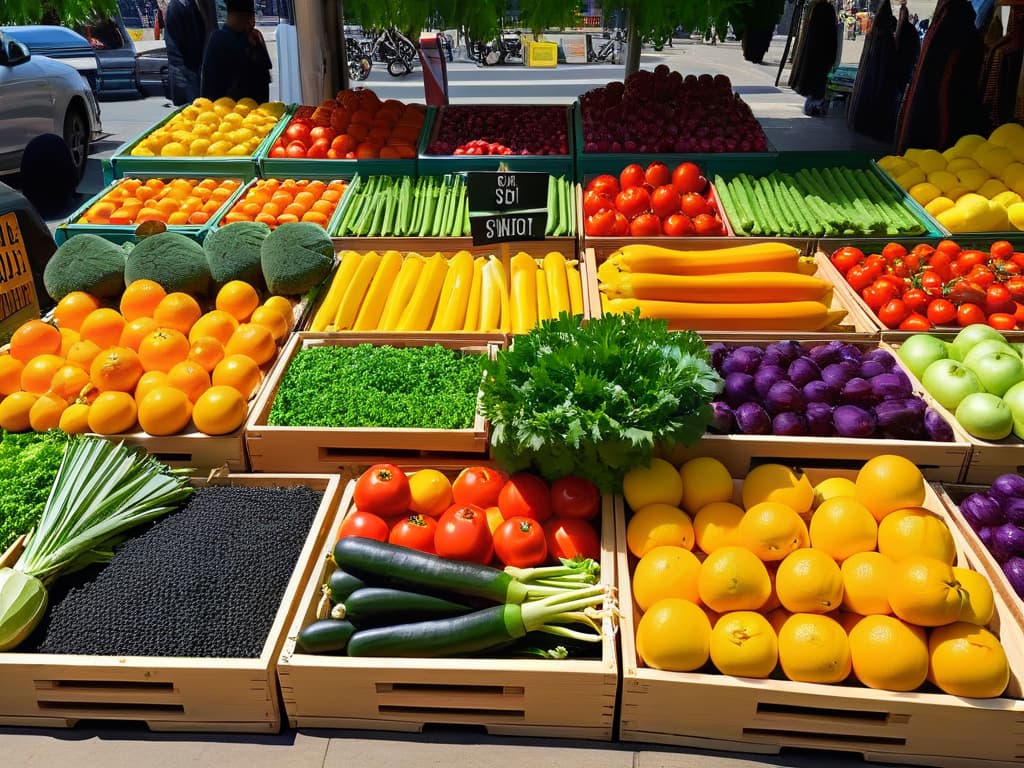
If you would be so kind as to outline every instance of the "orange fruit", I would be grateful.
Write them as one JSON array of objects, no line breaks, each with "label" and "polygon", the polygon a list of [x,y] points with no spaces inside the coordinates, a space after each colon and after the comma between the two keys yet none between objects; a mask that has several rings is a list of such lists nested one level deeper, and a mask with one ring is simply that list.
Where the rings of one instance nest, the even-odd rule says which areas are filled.
[{"label": "orange fruit", "polygon": [[168,372],[175,364],[187,359],[190,348],[188,340],[181,331],[174,329],[162,327],[143,338],[139,346],[139,358],[145,371],[156,370]]},{"label": "orange fruit", "polygon": [[289,324],[281,313],[274,309],[263,306],[259,306],[253,312],[250,318],[250,323],[258,325],[262,325],[266,327],[270,330],[275,342],[279,342],[286,337],[290,329]]},{"label": "orange fruit", "polygon": [[244,323],[239,326],[225,345],[225,355],[244,354],[251,358],[259,365],[263,365],[271,361],[276,353],[276,344],[270,330],[264,326],[251,323]]},{"label": "orange fruit", "polygon": [[192,403],[196,402],[200,395],[212,386],[209,373],[195,361],[185,360],[174,365],[168,372],[168,384],[184,393]]},{"label": "orange fruit", "polygon": [[58,427],[62,413],[68,406],[68,402],[63,398],[52,392],[45,392],[34,402],[29,412],[29,418],[31,429],[37,432],[43,432]]},{"label": "orange fruit", "polygon": [[660,600],[668,598],[681,598],[699,604],[698,577],[702,564],[691,551],[678,546],[657,546],[650,550],[640,558],[633,573],[632,582],[633,594],[637,605],[641,611],[647,611]]},{"label": "orange fruit", "polygon": [[67,353],[67,358],[68,362],[76,363],[86,368],[88,368],[97,355],[102,351],[99,345],[92,341],[88,340],[80,340],[71,345]]},{"label": "orange fruit", "polygon": [[957,620],[983,626],[987,626],[991,620],[994,612],[994,598],[991,584],[985,576],[969,568],[953,567],[953,574],[966,592],[967,596],[960,614]]},{"label": "orange fruit", "polygon": [[202,316],[202,311],[197,301],[191,296],[182,292],[173,292],[162,298],[153,311],[153,317],[161,328],[171,328],[184,334],[188,334],[193,325]]},{"label": "orange fruit", "polygon": [[208,372],[212,372],[216,366],[224,357],[224,345],[214,337],[207,336],[196,338],[191,344],[188,359],[193,360],[203,367]]},{"label": "orange fruit", "polygon": [[152,435],[170,435],[179,433],[186,427],[191,417],[192,403],[182,390],[167,386],[158,386],[147,393],[138,404],[138,421],[144,431]]},{"label": "orange fruit", "polygon": [[941,517],[923,507],[896,510],[884,517],[878,526],[878,551],[898,561],[910,556],[920,555],[936,558],[952,565],[956,559],[956,548],[948,527]]},{"label": "orange fruit", "polygon": [[878,533],[878,524],[868,509],[854,498],[847,496],[837,496],[823,501],[813,513],[808,527],[811,546],[826,552],[839,562],[856,553],[874,550],[876,546]]},{"label": "orange fruit", "polygon": [[82,340],[95,342],[101,349],[117,345],[126,322],[123,316],[113,309],[104,307],[95,310],[85,317],[81,325],[79,332]]},{"label": "orange fruit", "polygon": [[845,631],[839,623],[830,617],[818,614],[798,614],[790,615],[781,628],[778,634],[780,664],[786,677],[796,682],[835,683],[843,681],[851,673],[852,665],[849,640]]},{"label": "orange fruit", "polygon": [[213,386],[229,386],[236,389],[246,400],[254,393],[262,380],[262,373],[255,361],[245,355],[238,354],[225,357],[215,368],[211,377]]},{"label": "orange fruit", "polygon": [[788,610],[794,613],[826,613],[838,609],[842,601],[843,583],[840,567],[830,555],[820,549],[802,548],[791,553],[779,564],[774,583],[779,602]]},{"label": "orange fruit", "polygon": [[648,667],[669,671],[692,671],[700,668],[707,662],[710,654],[711,624],[705,612],[696,604],[680,598],[668,598],[655,604],[641,618],[637,625],[636,636],[637,653]]},{"label": "orange fruit", "polygon": [[814,491],[807,476],[789,467],[780,464],[768,463],[752,468],[742,482],[742,503],[745,509],[749,510],[754,506],[763,502],[773,502],[786,505],[799,515],[806,515],[810,510],[813,503]]},{"label": "orange fruit", "polygon": [[123,293],[119,304],[122,315],[129,321],[142,317],[152,317],[157,306],[166,295],[165,289],[155,281],[147,279],[138,279],[128,285]]},{"label": "orange fruit", "polygon": [[140,317],[128,322],[122,331],[119,341],[119,346],[127,347],[137,351],[142,340],[145,336],[158,329],[157,321],[150,317]]},{"label": "orange fruit", "polygon": [[658,546],[674,546],[692,550],[694,542],[694,531],[692,523],[688,515],[676,507],[660,503],[652,503],[638,510],[633,514],[627,526],[627,546],[633,555],[641,557]]},{"label": "orange fruit", "polygon": [[928,679],[945,692],[952,695],[975,698],[990,698],[1000,696],[1006,688],[1010,674],[1006,653],[997,637],[987,629],[965,622],[957,622],[949,625],[935,628],[931,631],[928,642],[929,662]]},{"label": "orange fruit", "polygon": [[134,397],[137,403],[156,387],[170,386],[170,380],[167,372],[154,370],[145,372],[139,380],[134,391]]},{"label": "orange fruit", "polygon": [[101,392],[108,391],[133,392],[144,371],[139,355],[133,350],[127,347],[116,346],[103,350],[93,361],[90,367],[90,375],[92,382]]},{"label": "orange fruit", "polygon": [[710,658],[715,667],[723,674],[755,678],[767,678],[776,667],[778,659],[778,642],[776,633],[769,621],[762,614],[752,611],[736,611],[723,614],[713,626],[710,638]]},{"label": "orange fruit", "polygon": [[39,320],[29,320],[17,328],[12,335],[9,344],[9,354],[22,363],[26,363],[33,358],[43,354],[59,354],[62,344],[62,337],[57,328],[50,324]]},{"label": "orange fruit", "polygon": [[748,507],[736,530],[737,542],[765,561],[774,561],[783,560],[791,552],[809,545],[809,537],[806,524],[797,512],[789,505],[774,501],[764,501]]},{"label": "orange fruit", "polygon": [[925,481],[918,467],[908,459],[898,455],[884,454],[871,459],[859,470],[855,483],[855,498],[866,507],[879,522],[887,515],[896,510],[921,506],[925,498]]},{"label": "orange fruit", "polygon": [[228,312],[241,323],[247,322],[253,312],[260,304],[259,296],[255,288],[248,283],[240,280],[232,280],[224,285],[218,292],[215,301],[216,309]]},{"label": "orange fruit", "polygon": [[188,333],[189,341],[194,342],[201,337],[212,337],[218,340],[222,345],[226,344],[240,324],[231,314],[222,310],[213,310],[204,314],[197,320]]},{"label": "orange fruit", "polygon": [[88,423],[90,431],[102,435],[118,434],[130,431],[135,427],[137,419],[137,407],[134,399],[130,394],[120,391],[107,391],[100,394],[89,406]]},{"label": "orange fruit", "polygon": [[61,414],[58,424],[58,428],[69,434],[82,434],[89,431],[88,420],[90,405],[85,403],[76,402],[69,405]]},{"label": "orange fruit", "polygon": [[76,331],[64,328],[60,328],[60,332],[62,337],[62,343],[60,351],[57,354],[62,357],[66,357],[71,347],[75,342],[80,341],[80,334]]},{"label": "orange fruit", "polygon": [[29,360],[22,371],[20,379],[21,389],[27,392],[38,394],[48,391],[54,375],[65,363],[65,359],[53,354],[42,354]]},{"label": "orange fruit", "polygon": [[742,508],[729,502],[713,502],[701,508],[693,519],[693,525],[696,544],[704,553],[710,553],[723,546],[734,545],[738,543],[736,536],[736,530],[745,513]]},{"label": "orange fruit", "polygon": [[874,615],[865,617],[854,625],[849,632],[849,641],[853,673],[861,683],[871,688],[905,692],[915,690],[926,681],[929,664],[929,654],[926,633],[922,628],[910,625],[893,616]]},{"label": "orange fruit", "polygon": [[83,291],[74,291],[65,295],[57,304],[52,313],[59,328],[78,331],[82,322],[88,314],[101,306],[99,299]]},{"label": "orange fruit", "polygon": [[238,391],[229,386],[211,386],[196,401],[193,410],[193,420],[198,430],[209,435],[221,435],[233,432],[241,427],[248,413],[247,402]]},{"label": "orange fruit", "polygon": [[0,402],[0,429],[12,432],[24,432],[30,430],[31,426],[30,417],[30,411],[39,396],[33,393],[18,391],[5,396]]},{"label": "orange fruit", "polygon": [[840,566],[844,586],[842,602],[843,609],[863,615],[882,614],[891,614],[892,610],[888,596],[890,582],[894,563],[889,557],[877,552],[862,552],[849,556]]},{"label": "orange fruit", "polygon": [[731,502],[733,495],[733,481],[729,471],[720,460],[710,457],[698,457],[683,463],[679,470],[683,487],[683,493],[680,505],[682,509],[692,515],[697,513],[700,509],[713,502]]},{"label": "orange fruit", "polygon": [[698,590],[701,601],[714,611],[723,612],[737,610],[759,610],[767,601],[771,593],[771,579],[763,562],[747,549],[735,546],[725,546],[708,555],[701,566],[698,578]]},{"label": "orange fruit", "polygon": [[945,561],[923,556],[913,556],[894,563],[889,589],[889,601],[894,614],[905,621],[922,626],[933,627],[945,625],[958,620],[967,598],[966,592],[957,580],[951,565]]},{"label": "orange fruit", "polygon": [[417,471],[409,476],[409,486],[411,499],[409,508],[412,513],[433,517],[438,517],[452,504],[453,498],[451,481],[441,472],[435,469],[426,468]]},{"label": "orange fruit", "polygon": [[60,397],[68,401],[72,401],[80,395],[83,389],[91,383],[89,372],[79,365],[71,363],[66,363],[54,373],[50,383],[50,390]]},{"label": "orange fruit", "polygon": [[662,458],[652,458],[648,466],[636,467],[627,472],[623,478],[623,494],[629,507],[635,511],[650,504],[659,503],[675,507],[680,505],[683,493],[682,480],[675,466]]},{"label": "orange fruit", "polygon": [[284,317],[289,324],[289,329],[293,324],[293,310],[292,303],[286,297],[278,295],[272,295],[264,302],[263,306],[276,310]]},{"label": "orange fruit", "polygon": [[5,396],[21,390],[21,385],[20,381],[22,372],[24,368],[24,364],[20,361],[9,354],[0,354],[0,394]]}]

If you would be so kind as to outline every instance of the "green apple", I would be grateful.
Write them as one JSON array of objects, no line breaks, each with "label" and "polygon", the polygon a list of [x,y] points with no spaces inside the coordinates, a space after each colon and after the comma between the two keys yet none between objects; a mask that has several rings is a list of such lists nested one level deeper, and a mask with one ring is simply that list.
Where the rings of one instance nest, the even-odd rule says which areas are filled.
[{"label": "green apple", "polygon": [[931,363],[920,378],[925,388],[939,404],[950,410],[955,410],[962,400],[969,394],[982,393],[983,389],[981,383],[973,372],[961,363],[951,359],[944,359]]},{"label": "green apple", "polygon": [[952,343],[956,353],[955,357],[960,360],[964,359],[969,351],[977,344],[987,339],[993,339],[1006,343],[1006,339],[996,330],[984,323],[977,323],[965,327],[957,334]]},{"label": "green apple", "polygon": [[1013,429],[1013,418],[1010,407],[998,396],[988,393],[974,393],[965,396],[956,409],[956,418],[964,429],[973,436],[985,440],[1000,440],[1008,436]]},{"label": "green apple", "polygon": [[975,362],[979,359],[993,352],[997,352],[1011,355],[1020,359],[1020,357],[1010,344],[992,339],[987,339],[980,342],[970,349],[962,360],[963,364],[975,371]]},{"label": "green apple", "polygon": [[1009,406],[1013,419],[1013,432],[1018,437],[1024,439],[1024,382],[1021,382],[1011,387],[1003,396],[1004,402]]},{"label": "green apple", "polygon": [[997,396],[1002,397],[1010,388],[1024,379],[1024,365],[1016,354],[1011,351],[995,351],[976,359],[971,369],[975,374],[984,389],[988,392]]},{"label": "green apple", "polygon": [[906,339],[897,351],[900,359],[915,376],[920,379],[924,372],[931,363],[948,357],[948,350],[945,342],[938,338],[927,334],[914,334]]},{"label": "green apple", "polygon": [[1019,355],[1024,359],[1024,342],[1011,342],[1011,345],[1017,353]]}]

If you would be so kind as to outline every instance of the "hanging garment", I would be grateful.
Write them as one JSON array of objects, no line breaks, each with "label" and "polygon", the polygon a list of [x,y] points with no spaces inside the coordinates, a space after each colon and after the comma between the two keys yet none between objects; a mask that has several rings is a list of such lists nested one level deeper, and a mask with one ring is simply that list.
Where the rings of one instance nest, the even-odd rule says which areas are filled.
[{"label": "hanging garment", "polygon": [[1024,7],[1012,6],[1006,33],[990,50],[983,68],[983,84],[982,96],[990,130],[1012,120],[1016,103],[1017,82],[1024,57]]},{"label": "hanging garment", "polygon": [[847,123],[851,130],[886,141],[891,140],[894,135],[899,94],[895,80],[897,65],[895,34],[897,22],[891,11],[890,0],[883,0],[865,40],[847,113]]},{"label": "hanging garment", "polygon": [[798,93],[812,99],[821,99],[825,96],[828,73],[834,68],[838,43],[837,36],[837,28],[838,22],[835,9],[828,0],[816,0],[809,10],[806,27],[806,34],[802,36],[802,41],[791,81],[792,88]]}]

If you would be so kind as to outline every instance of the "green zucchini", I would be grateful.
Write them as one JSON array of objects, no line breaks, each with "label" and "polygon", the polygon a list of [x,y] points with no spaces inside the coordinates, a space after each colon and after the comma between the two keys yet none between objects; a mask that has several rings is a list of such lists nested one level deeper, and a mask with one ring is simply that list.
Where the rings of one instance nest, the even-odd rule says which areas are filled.
[{"label": "green zucchini", "polygon": [[367,586],[364,582],[340,568],[336,568],[328,578],[326,586],[328,596],[332,603],[337,603],[343,601],[354,592]]},{"label": "green zucchini", "polygon": [[301,629],[297,637],[297,648],[301,651],[315,654],[344,652],[356,630],[350,621],[331,619],[322,619],[314,622]]},{"label": "green zucchini", "polygon": [[388,588],[364,587],[353,592],[335,606],[331,614],[334,619],[346,619],[360,629],[390,624],[410,622],[461,615],[473,610],[471,606],[437,597]]},{"label": "green zucchini", "polygon": [[502,645],[527,634],[517,605],[497,605],[457,617],[360,630],[353,634],[348,644],[348,655],[356,657],[406,657],[427,658],[475,653]]}]

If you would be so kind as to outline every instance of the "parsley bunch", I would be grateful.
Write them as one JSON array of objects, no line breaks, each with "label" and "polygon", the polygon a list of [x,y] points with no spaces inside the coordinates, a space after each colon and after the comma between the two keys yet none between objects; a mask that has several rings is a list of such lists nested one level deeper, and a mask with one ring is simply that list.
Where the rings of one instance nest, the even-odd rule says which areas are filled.
[{"label": "parsley bunch", "polygon": [[552,480],[571,474],[591,479],[604,492],[616,492],[621,486],[621,478],[630,468],[648,464],[655,442],[691,444],[701,437],[710,421],[712,396],[721,391],[722,381],[711,365],[704,341],[693,332],[669,332],[666,321],[642,318],[637,311],[631,315],[609,315],[580,324],[580,318],[563,314],[516,338],[510,350],[500,352],[495,361],[487,363],[481,401],[483,414],[491,421],[492,455],[511,472],[531,468]]},{"label": "parsley bunch", "polygon": [[58,429],[43,433],[3,433],[0,443],[0,553],[7,549],[19,535],[27,533],[37,525],[52,487],[63,457],[67,436]]}]

